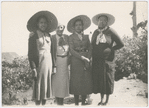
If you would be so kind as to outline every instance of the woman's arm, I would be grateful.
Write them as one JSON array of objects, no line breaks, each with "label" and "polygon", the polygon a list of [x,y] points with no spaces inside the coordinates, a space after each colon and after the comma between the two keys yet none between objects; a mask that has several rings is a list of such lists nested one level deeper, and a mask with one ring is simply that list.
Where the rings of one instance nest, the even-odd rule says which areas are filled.
[{"label": "woman's arm", "polygon": [[113,46],[113,50],[117,50],[122,48],[124,45],[122,41],[118,35],[113,29],[112,32],[112,37],[114,41],[116,44],[117,45]]},{"label": "woman's arm", "polygon": [[56,67],[56,52],[55,47],[58,47],[54,45],[56,45],[56,41],[55,38],[56,40],[55,35],[51,36],[50,34],[51,42],[51,50],[52,62],[53,68]]},{"label": "woman's arm", "polygon": [[34,61],[35,57],[34,53],[36,53],[34,51],[35,47],[34,49],[35,45],[33,38],[34,37],[30,37],[28,43],[28,57],[31,69],[36,69],[36,66]]},{"label": "woman's arm", "polygon": [[92,47],[91,43],[89,39],[89,36],[87,36],[88,40],[88,52],[89,50],[88,55],[89,60],[90,59],[92,55]]}]

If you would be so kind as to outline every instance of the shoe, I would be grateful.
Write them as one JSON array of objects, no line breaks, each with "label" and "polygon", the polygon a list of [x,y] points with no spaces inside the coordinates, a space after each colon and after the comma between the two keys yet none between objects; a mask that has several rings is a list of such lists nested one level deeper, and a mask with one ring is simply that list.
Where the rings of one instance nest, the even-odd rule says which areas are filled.
[{"label": "shoe", "polygon": [[103,104],[101,103],[103,102],[100,102],[99,101],[98,106]]},{"label": "shoe", "polygon": [[88,103],[83,103],[82,106],[89,105]]},{"label": "shoe", "polygon": [[107,102],[101,104],[104,106],[107,105]]}]

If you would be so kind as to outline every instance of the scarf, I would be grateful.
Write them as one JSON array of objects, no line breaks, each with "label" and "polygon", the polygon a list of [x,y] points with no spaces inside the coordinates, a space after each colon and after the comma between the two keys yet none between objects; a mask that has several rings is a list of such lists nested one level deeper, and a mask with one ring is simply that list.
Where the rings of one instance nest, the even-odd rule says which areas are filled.
[{"label": "scarf", "polygon": [[99,42],[102,43],[106,43],[106,39],[104,33],[103,35],[103,31],[104,31],[109,27],[106,27],[102,29],[97,29],[99,33],[96,40],[96,43],[98,46]]},{"label": "scarf", "polygon": [[64,36],[59,36],[60,38],[59,37],[59,41],[58,45],[61,46],[66,45],[66,43],[63,37]]},{"label": "scarf", "polygon": [[59,36],[60,38],[59,37],[59,41],[58,45],[62,47],[65,53],[65,51],[64,45],[68,44],[65,42],[67,41],[65,41],[63,36]]}]

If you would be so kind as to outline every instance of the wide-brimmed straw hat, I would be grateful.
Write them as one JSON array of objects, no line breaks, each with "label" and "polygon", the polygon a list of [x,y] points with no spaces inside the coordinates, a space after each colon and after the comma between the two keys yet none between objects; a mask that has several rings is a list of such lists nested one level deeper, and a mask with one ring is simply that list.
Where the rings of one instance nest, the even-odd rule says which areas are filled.
[{"label": "wide-brimmed straw hat", "polygon": [[67,30],[72,33],[75,31],[74,28],[74,24],[76,20],[81,19],[83,22],[83,30],[87,29],[91,24],[91,21],[89,17],[85,15],[80,15],[78,16],[77,16],[73,18],[68,22],[67,26]]},{"label": "wide-brimmed straw hat", "polygon": [[38,30],[37,29],[37,19],[41,16],[45,16],[48,22],[48,27],[46,31],[48,32],[52,32],[57,28],[58,22],[56,16],[52,13],[48,11],[40,11],[36,13],[28,20],[27,25],[27,29],[31,32]]},{"label": "wide-brimmed straw hat", "polygon": [[95,15],[92,19],[93,23],[96,25],[98,25],[99,17],[103,16],[107,16],[108,20],[107,26],[108,25],[109,26],[113,24],[115,21],[115,17],[113,15],[106,13],[102,13]]}]

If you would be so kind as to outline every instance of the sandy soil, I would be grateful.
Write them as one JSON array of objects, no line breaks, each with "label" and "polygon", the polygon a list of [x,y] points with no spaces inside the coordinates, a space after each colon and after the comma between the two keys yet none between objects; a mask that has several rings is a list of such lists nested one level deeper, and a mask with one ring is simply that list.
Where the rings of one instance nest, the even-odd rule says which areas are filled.
[{"label": "sandy soil", "polygon": [[[125,78],[115,82],[115,84],[114,93],[110,96],[109,103],[105,106],[108,107],[144,107],[148,106],[148,98],[146,98],[146,93],[148,93],[148,88],[147,84],[146,84],[141,81],[137,79],[136,80],[134,79],[128,80]],[[28,101],[28,105],[25,105],[25,107],[31,106],[29,107],[35,107],[35,105],[33,101],[31,101],[32,90],[30,90],[26,92],[18,95],[17,97],[20,98],[27,97]],[[91,105],[87,105],[90,106],[97,106],[97,105],[100,100],[100,94],[91,94],[91,99],[93,100]],[[52,101],[48,100],[45,106],[46,107],[51,107],[49,106],[55,107],[58,105],[49,103]],[[72,104],[65,104],[63,105],[67,107],[74,106],[75,106],[73,102]],[[73,97],[71,94],[69,98],[71,98]]]}]

